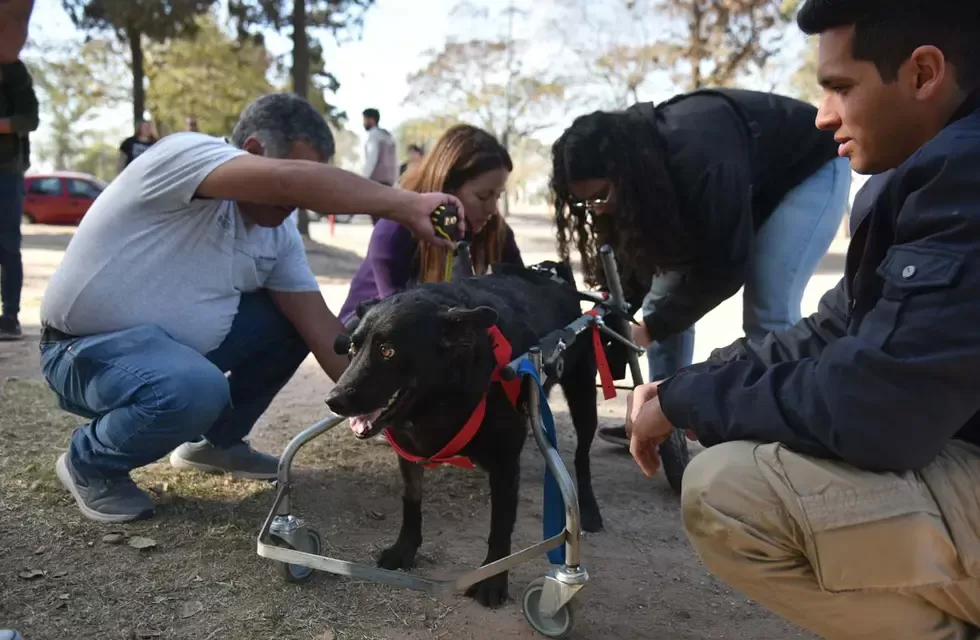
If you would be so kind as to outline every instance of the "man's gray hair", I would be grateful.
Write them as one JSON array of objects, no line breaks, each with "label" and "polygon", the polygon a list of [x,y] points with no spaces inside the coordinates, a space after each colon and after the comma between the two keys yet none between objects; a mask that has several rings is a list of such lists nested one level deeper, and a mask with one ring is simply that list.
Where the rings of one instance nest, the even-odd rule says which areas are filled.
[{"label": "man's gray hair", "polygon": [[242,149],[248,137],[253,137],[262,144],[266,156],[280,158],[288,154],[296,142],[303,142],[311,146],[320,153],[324,161],[329,161],[335,154],[334,138],[325,120],[307,100],[295,94],[282,92],[265,95],[246,105],[232,133],[231,140],[234,146]]}]

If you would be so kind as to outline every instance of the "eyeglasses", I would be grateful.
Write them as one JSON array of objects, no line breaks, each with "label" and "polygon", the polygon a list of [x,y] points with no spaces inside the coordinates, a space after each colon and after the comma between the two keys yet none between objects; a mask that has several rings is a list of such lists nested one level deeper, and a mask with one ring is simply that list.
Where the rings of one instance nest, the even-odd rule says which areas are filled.
[{"label": "eyeglasses", "polygon": [[604,196],[606,197],[581,200],[570,203],[569,207],[575,210],[583,211],[594,214],[596,213],[596,208],[606,206],[610,200],[610,195]]}]

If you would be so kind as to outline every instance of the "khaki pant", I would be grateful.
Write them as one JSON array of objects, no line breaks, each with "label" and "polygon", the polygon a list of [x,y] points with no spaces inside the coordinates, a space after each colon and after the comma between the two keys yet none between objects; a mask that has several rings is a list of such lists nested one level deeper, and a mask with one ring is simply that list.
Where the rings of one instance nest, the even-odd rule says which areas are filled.
[{"label": "khaki pant", "polygon": [[952,640],[979,638],[980,616],[980,449],[961,442],[951,443],[931,466],[919,473],[877,473],[861,471],[847,464],[804,456],[777,445],[741,441],[710,447],[693,459],[683,478],[682,514],[685,531],[707,568],[727,583],[793,623],[829,639]]}]

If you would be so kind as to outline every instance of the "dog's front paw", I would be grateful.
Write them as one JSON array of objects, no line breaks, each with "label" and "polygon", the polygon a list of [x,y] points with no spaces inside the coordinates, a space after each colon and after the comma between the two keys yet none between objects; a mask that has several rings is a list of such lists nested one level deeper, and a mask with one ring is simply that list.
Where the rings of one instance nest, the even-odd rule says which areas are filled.
[{"label": "dog's front paw", "polygon": [[381,552],[378,558],[377,563],[379,567],[388,570],[409,569],[414,567],[416,558],[417,546],[396,542],[395,544]]},{"label": "dog's front paw", "polygon": [[508,598],[508,574],[505,572],[486,579],[470,587],[466,592],[467,596],[473,598],[482,605],[486,607],[495,608],[505,603]]}]

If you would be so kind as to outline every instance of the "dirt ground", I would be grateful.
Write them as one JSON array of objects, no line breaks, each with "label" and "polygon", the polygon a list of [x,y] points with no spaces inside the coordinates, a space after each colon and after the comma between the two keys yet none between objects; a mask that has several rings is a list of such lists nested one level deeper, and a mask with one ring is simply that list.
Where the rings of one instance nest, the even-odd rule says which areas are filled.
[{"label": "dirt ground", "polygon": [[[138,471],[135,479],[160,502],[156,518],[118,527],[85,521],[55,477],[53,466],[79,419],[61,411],[38,374],[36,308],[46,282],[73,230],[31,228],[25,241],[25,318],[31,336],[19,343],[0,344],[0,590],[0,627],[18,628],[28,640],[165,638],[194,640],[275,638],[283,640],[469,638],[475,640],[536,638],[516,601],[526,584],[549,570],[543,557],[511,572],[511,601],[498,610],[487,610],[462,596],[441,600],[418,593],[321,574],[305,585],[283,584],[272,562],[256,556],[254,540],[275,494],[271,484],[173,472],[164,461]],[[593,578],[576,600],[576,639],[650,638],[693,639],[721,638],[762,640],[811,637],[785,623],[709,576],[681,532],[677,501],[662,475],[648,481],[625,453],[598,442],[593,447],[594,485],[607,528],[584,539],[583,563]],[[297,459],[296,509],[323,535],[328,556],[371,563],[374,555],[395,538],[400,522],[400,482],[393,453],[386,447],[360,443],[343,426],[308,445]],[[477,565],[483,559],[489,518],[489,493],[482,473],[442,469],[427,472],[420,574],[449,577]],[[287,386],[253,432],[253,441],[260,450],[279,451],[294,434],[323,416],[329,381],[310,359]],[[337,307],[369,231],[351,224],[334,238],[309,244],[311,258],[331,306]],[[524,452],[520,509],[514,543],[516,550],[539,540],[543,462],[531,442]],[[570,466],[575,438],[558,389],[553,396],[563,457]],[[531,221],[515,232],[531,262],[548,249],[535,245],[548,229]],[[599,406],[607,425],[623,419],[623,396]]]}]

